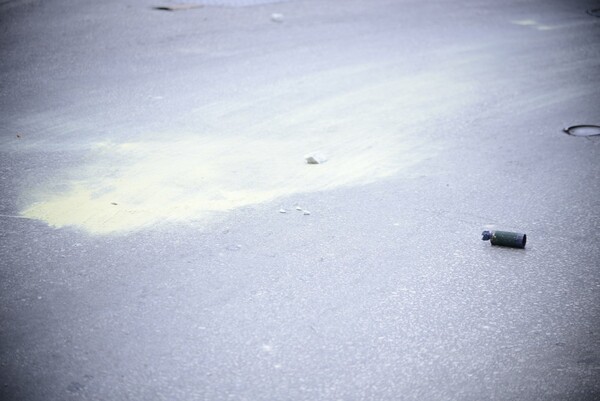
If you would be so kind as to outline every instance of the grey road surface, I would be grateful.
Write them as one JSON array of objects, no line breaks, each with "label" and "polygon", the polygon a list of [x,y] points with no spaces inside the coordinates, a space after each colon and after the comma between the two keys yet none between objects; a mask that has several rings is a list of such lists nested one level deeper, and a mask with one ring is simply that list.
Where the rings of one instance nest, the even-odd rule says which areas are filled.
[{"label": "grey road surface", "polygon": [[[585,11],[600,8],[598,1],[520,0],[398,0],[191,1],[173,12],[153,8],[184,5],[167,0],[1,0],[0,11],[0,400],[529,400],[600,400],[600,136],[574,137],[561,130],[575,124],[600,124],[600,19]],[[529,242],[524,250],[491,246],[479,238],[484,228],[526,232]],[[311,166],[304,157],[316,151],[326,162]]]}]

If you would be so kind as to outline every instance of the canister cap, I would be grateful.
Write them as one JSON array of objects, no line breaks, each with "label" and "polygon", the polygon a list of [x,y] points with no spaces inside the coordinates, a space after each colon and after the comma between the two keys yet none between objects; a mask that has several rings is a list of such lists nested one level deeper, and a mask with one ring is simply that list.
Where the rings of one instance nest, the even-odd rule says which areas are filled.
[{"label": "canister cap", "polygon": [[482,232],[482,240],[486,241],[491,239],[490,238],[492,237],[492,233],[489,231],[487,230]]}]

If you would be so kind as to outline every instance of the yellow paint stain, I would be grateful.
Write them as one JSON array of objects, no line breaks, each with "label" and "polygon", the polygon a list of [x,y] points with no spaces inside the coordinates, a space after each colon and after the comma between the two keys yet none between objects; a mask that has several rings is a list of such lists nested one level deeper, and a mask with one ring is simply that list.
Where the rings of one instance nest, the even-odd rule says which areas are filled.
[{"label": "yellow paint stain", "polygon": [[[248,139],[207,141],[191,137],[174,141],[154,141],[112,145],[117,152],[134,160],[131,164],[120,165],[118,173],[88,177],[73,184],[67,192],[55,194],[48,199],[33,205],[23,212],[24,216],[43,220],[56,227],[71,225],[80,226],[93,233],[105,233],[134,229],[165,220],[183,221],[204,216],[211,212],[230,210],[239,207],[271,201],[282,196],[372,182],[391,175],[402,166],[408,166],[423,156],[416,154],[410,145],[389,147],[384,144],[358,146],[353,138],[340,137],[328,144],[337,148],[328,153],[329,161],[319,165],[307,165],[302,157],[308,149],[292,139],[285,141]],[[102,170],[99,165],[92,170]]]},{"label": "yellow paint stain", "polygon": [[538,25],[537,21],[530,19],[523,19],[521,20],[515,20],[511,21],[513,24],[523,26],[534,26]]},{"label": "yellow paint stain", "polygon": [[555,26],[545,25],[541,24],[535,20],[529,19],[524,19],[522,20],[514,20],[510,22],[512,23],[521,26],[528,26],[536,29],[540,31],[545,31],[558,29],[559,27],[560,26]]},{"label": "yellow paint stain", "polygon": [[[434,154],[433,144],[426,145],[419,139],[417,125],[427,119],[451,111],[460,88],[445,81],[446,92],[440,92],[439,79],[425,77],[420,80],[399,80],[390,82],[358,85],[356,89],[339,94],[328,95],[265,119],[254,117],[252,102],[239,102],[247,108],[235,113],[230,103],[220,108],[212,104],[202,116],[217,121],[219,115],[232,115],[212,132],[181,132],[156,134],[136,141],[122,142],[108,141],[92,145],[95,161],[75,172],[69,172],[77,180],[55,179],[69,189],[63,192],[37,189],[34,203],[22,212],[23,216],[43,220],[53,227],[76,226],[95,234],[105,234],[135,230],[154,224],[169,221],[180,222],[208,218],[215,213],[266,202],[292,195],[370,183],[393,175]],[[305,164],[304,155],[317,150],[327,154],[328,162],[317,165]]]}]

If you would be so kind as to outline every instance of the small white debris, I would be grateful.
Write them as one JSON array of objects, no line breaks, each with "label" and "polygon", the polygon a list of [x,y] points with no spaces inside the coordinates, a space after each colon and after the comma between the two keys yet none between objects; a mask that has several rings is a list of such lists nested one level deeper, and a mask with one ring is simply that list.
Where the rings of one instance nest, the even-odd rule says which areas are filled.
[{"label": "small white debris", "polygon": [[298,211],[303,211],[303,210],[300,206],[296,206],[295,210],[296,209]]},{"label": "small white debris", "polygon": [[275,13],[271,14],[271,21],[279,23],[283,22],[284,18],[283,14],[278,13]]},{"label": "small white debris", "polygon": [[327,161],[327,157],[323,154],[319,152],[314,152],[316,153],[311,153],[306,155],[305,158],[307,164],[321,164],[326,162]]},{"label": "small white debris", "polygon": [[284,214],[287,213],[287,210],[286,210],[282,208],[282,209],[279,210],[279,214],[280,213]]},{"label": "small white debris", "polygon": [[304,210],[303,213],[305,215],[310,215],[311,214],[310,211],[306,210]]}]

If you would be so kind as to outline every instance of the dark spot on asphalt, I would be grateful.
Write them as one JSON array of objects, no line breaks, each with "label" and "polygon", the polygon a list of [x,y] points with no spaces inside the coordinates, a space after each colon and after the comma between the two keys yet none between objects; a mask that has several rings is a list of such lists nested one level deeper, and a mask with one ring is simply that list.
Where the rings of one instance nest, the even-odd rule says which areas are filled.
[{"label": "dark spot on asphalt", "polygon": [[587,10],[587,13],[592,16],[600,18],[600,9],[589,9],[591,10]]},{"label": "dark spot on asphalt", "polygon": [[600,361],[599,358],[598,358],[593,355],[591,355],[586,357],[578,359],[577,362],[577,363],[581,364],[590,365],[599,365]]},{"label": "dark spot on asphalt", "polygon": [[75,393],[80,391],[83,390],[84,386],[81,383],[77,382],[73,381],[75,382],[71,382],[67,387],[67,390],[70,392]]},{"label": "dark spot on asphalt", "polygon": [[178,5],[164,6],[159,6],[153,7],[154,10],[167,11],[173,11],[186,10],[203,7],[203,5],[197,4],[176,4]]}]

